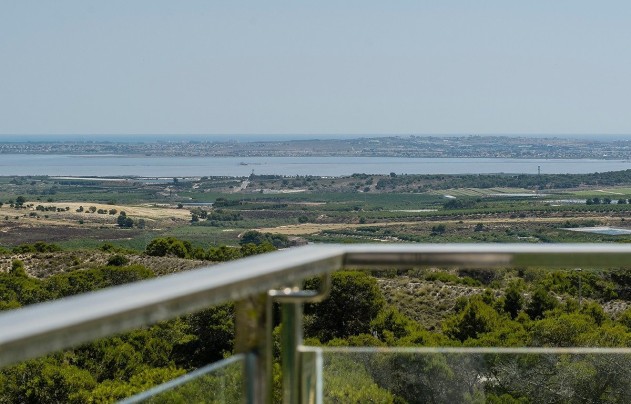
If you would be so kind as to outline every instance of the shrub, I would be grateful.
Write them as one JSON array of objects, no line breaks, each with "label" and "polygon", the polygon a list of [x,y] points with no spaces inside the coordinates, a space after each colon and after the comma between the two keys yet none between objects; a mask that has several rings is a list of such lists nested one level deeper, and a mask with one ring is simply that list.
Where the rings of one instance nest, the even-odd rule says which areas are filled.
[{"label": "shrub", "polygon": [[123,266],[128,264],[130,260],[126,257],[122,255],[118,254],[117,254],[115,255],[114,255],[108,259],[107,264],[109,266]]}]

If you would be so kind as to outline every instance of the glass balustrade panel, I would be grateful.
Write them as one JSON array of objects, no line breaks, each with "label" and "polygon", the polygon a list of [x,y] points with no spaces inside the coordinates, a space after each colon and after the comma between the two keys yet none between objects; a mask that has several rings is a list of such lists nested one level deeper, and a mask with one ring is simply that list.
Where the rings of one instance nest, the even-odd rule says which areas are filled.
[{"label": "glass balustrade panel", "polygon": [[196,370],[164,384],[155,387],[142,393],[120,402],[126,404],[136,403],[161,404],[197,403],[202,404],[230,404],[243,402],[244,398],[243,355],[236,355],[229,358]]},{"label": "glass balustrade panel", "polygon": [[631,403],[631,348],[599,349],[595,348],[547,349],[468,349],[384,348],[316,348],[304,347],[303,354],[302,386],[306,403],[362,403],[366,402],[383,403],[556,403],[590,402]]}]

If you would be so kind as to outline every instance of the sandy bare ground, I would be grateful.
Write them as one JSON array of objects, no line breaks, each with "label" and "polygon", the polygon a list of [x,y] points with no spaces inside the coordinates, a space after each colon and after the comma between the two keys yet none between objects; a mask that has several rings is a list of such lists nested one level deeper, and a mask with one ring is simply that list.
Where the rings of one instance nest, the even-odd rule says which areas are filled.
[{"label": "sandy bare ground", "polygon": [[[118,229],[117,220],[119,213],[123,211],[134,220],[143,219],[150,228],[160,228],[173,226],[190,220],[190,212],[186,209],[178,209],[174,206],[136,205],[138,206],[112,205],[93,203],[57,202],[55,203],[41,203],[45,207],[54,206],[62,210],[61,212],[53,211],[36,211],[34,207],[16,210],[5,204],[0,210],[0,243],[17,237],[23,242],[31,242],[31,238],[51,240],[64,239],[79,237],[89,229],[103,233],[103,229]],[[107,214],[90,213],[89,208],[93,206],[97,210],[102,209],[108,212]],[[83,213],[76,211],[81,205],[84,209]],[[110,209],[117,209],[115,214],[109,214]]]},{"label": "sandy bare ground", "polygon": [[594,191],[599,192],[607,194],[620,195],[624,195],[624,193],[617,192],[606,190],[596,190]]},{"label": "sandy bare ground", "polygon": [[[76,211],[81,205],[85,210],[92,206],[97,208],[106,210],[115,209],[119,212],[124,210],[128,216],[134,216],[158,220],[172,217],[182,219],[190,219],[190,212],[185,209],[177,209],[176,207],[167,205],[150,205],[152,204],[134,206],[102,204],[92,203],[60,203],[56,204],[52,203],[49,205],[54,205],[60,207],[64,207],[69,206],[71,211]],[[42,204],[43,206],[47,206],[46,204]]]},{"label": "sandy bare ground", "polygon": [[255,229],[262,232],[290,235],[302,235],[315,234],[325,230],[334,230],[356,228],[372,226],[371,227],[377,226],[381,227],[410,224],[418,224],[418,222],[385,222],[381,223],[361,224],[334,223],[330,224],[312,224],[312,223],[293,225],[287,225],[275,227]]},{"label": "sandy bare ground", "polygon": [[[186,220],[190,219],[190,212],[185,209],[178,209],[174,206],[166,205],[116,205],[102,204],[90,202],[54,202],[50,203],[38,203],[34,206],[41,205],[45,207],[52,206],[63,209],[69,207],[69,211],[59,212],[48,212],[36,211],[34,207],[18,210],[11,208],[5,204],[0,210],[0,215],[12,217],[27,215],[31,212],[36,212],[40,216],[48,215],[52,219],[61,219],[69,217],[75,218],[79,215],[86,218],[91,215],[96,216],[109,216],[95,213],[90,213],[86,212],[91,207],[95,207],[97,211],[101,209],[108,211],[112,209],[117,209],[116,217],[122,210],[129,216],[156,220],[172,218]],[[79,213],[75,211],[82,205],[84,212]]]},{"label": "sandy bare ground", "polygon": [[[36,211],[35,207],[16,210],[5,204],[0,210],[0,245],[6,244],[11,245],[45,240],[49,242],[58,242],[75,239],[95,239],[103,241],[126,239],[135,236],[143,230],[135,229],[120,229],[117,223],[118,214],[123,211],[136,222],[141,219],[145,221],[146,229],[162,229],[181,225],[190,221],[190,212],[186,209],[179,209],[175,206],[169,205],[114,205],[85,202],[54,202],[40,204],[45,207],[55,206],[63,211]],[[97,208],[95,213],[89,213],[89,207]],[[84,207],[84,212],[76,212],[80,205]],[[96,213],[100,209],[109,212],[102,214]],[[110,209],[116,209],[116,214],[109,214]]]},{"label": "sandy bare ground", "polygon": [[[288,235],[304,235],[315,234],[325,230],[330,230],[351,229],[365,227],[381,227],[413,225],[420,225],[426,223],[437,223],[436,220],[426,221],[383,222],[361,224],[345,223],[332,223],[322,224],[310,223],[255,229],[261,232],[265,232]],[[441,220],[438,222],[447,224],[454,223],[475,224],[480,223],[484,224],[503,223],[522,223],[526,222],[553,223],[563,222],[569,219],[576,219],[578,218],[562,217],[536,218],[528,217],[530,218],[479,218],[467,220]]]}]

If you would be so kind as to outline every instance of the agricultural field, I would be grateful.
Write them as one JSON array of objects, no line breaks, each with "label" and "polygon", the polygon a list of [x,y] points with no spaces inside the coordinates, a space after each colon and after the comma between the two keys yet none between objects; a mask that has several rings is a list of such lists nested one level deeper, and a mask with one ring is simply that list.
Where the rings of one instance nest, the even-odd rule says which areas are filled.
[{"label": "agricultural field", "polygon": [[[619,183],[603,187],[598,175],[534,176],[381,176],[361,174],[338,178],[259,176],[240,178],[212,177],[177,179],[159,182],[128,178],[102,180],[98,178],[3,177],[0,182],[0,245],[8,247],[39,241],[55,242],[71,248],[94,247],[106,241],[123,247],[142,250],[151,239],[160,236],[179,237],[201,247],[220,244],[237,245],[241,234],[251,229],[299,238],[306,242],[547,242],[585,241],[627,242],[629,237],[571,233],[562,229],[570,227],[597,226],[630,227],[631,204],[618,202],[631,198],[631,178],[625,171],[614,176]],[[125,215],[127,225],[121,225],[121,214]],[[463,184],[459,189],[446,185]],[[595,197],[600,203],[589,204]]]}]

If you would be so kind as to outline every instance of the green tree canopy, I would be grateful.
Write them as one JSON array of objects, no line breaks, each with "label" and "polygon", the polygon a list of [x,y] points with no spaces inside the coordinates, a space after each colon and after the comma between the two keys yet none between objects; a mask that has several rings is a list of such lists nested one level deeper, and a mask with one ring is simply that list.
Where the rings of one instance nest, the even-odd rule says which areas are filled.
[{"label": "green tree canopy", "polygon": [[[336,338],[343,338],[364,333],[371,333],[370,325],[385,305],[385,301],[377,284],[376,279],[362,272],[341,271],[331,274],[332,287],[330,297],[319,304],[306,305],[305,310],[306,317],[305,322],[306,335],[316,337],[324,342]],[[305,283],[308,289],[319,289],[320,279],[312,279]]]}]

